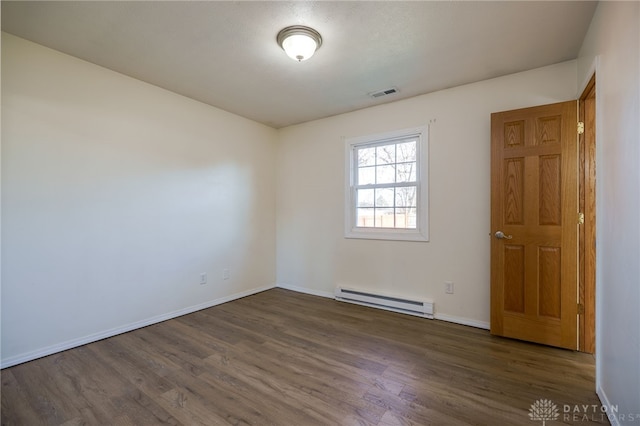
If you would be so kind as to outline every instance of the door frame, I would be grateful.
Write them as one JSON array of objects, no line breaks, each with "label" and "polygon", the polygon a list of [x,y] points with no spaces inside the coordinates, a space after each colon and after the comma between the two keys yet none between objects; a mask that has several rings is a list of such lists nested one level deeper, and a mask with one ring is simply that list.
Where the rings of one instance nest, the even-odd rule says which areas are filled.
[{"label": "door frame", "polygon": [[578,120],[584,123],[584,132],[579,135],[579,207],[584,216],[584,222],[579,231],[579,283],[578,300],[583,308],[582,314],[579,316],[578,351],[595,354],[595,341],[596,253],[596,134],[595,130],[596,98],[596,76],[594,72],[578,100]]}]

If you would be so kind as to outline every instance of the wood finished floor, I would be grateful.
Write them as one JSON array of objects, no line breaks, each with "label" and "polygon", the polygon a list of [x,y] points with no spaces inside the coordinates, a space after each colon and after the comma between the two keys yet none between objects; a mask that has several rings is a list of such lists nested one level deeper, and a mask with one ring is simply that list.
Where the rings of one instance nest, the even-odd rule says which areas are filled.
[{"label": "wood finished floor", "polygon": [[275,289],[6,369],[2,371],[1,417],[3,425],[229,425],[518,425],[535,426],[543,423],[529,419],[529,408],[537,399],[550,399],[559,407],[560,417],[553,424],[585,424],[601,418],[594,416],[566,419],[562,413],[564,404],[600,404],[594,392],[594,359],[590,355],[494,337],[484,330],[387,312],[280,289]]}]

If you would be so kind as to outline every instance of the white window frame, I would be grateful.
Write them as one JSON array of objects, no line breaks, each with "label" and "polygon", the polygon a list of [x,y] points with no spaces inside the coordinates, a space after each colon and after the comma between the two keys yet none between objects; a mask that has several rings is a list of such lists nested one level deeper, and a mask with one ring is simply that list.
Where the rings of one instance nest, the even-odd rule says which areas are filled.
[{"label": "white window frame", "polygon": [[[428,125],[367,136],[345,138],[345,238],[411,241],[420,241],[425,242],[429,241],[428,222]],[[416,156],[417,174],[416,178],[417,186],[417,207],[416,229],[360,227],[356,226],[356,196],[355,175],[357,168],[355,152],[359,148],[370,145],[381,145],[387,142],[392,143],[396,140],[404,139],[413,137],[417,137]]]}]

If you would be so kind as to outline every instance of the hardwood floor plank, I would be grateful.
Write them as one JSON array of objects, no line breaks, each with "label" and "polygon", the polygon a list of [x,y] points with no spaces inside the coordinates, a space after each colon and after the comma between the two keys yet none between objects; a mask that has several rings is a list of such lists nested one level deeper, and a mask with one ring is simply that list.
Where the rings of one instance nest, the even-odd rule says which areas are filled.
[{"label": "hardwood floor plank", "polygon": [[1,371],[2,389],[2,394],[0,410],[2,414],[2,424],[16,424],[33,425],[42,423],[40,416],[37,413],[37,407],[33,407],[30,399],[16,379],[12,371]]},{"label": "hardwood floor plank", "polygon": [[93,352],[96,359],[120,373],[134,386],[144,392],[150,395],[159,395],[173,388],[173,384],[157,374],[151,369],[149,369],[148,363],[137,353],[131,352],[128,347],[122,344],[123,339],[107,339],[88,346],[88,349]]},{"label": "hardwood floor plank", "polygon": [[208,413],[215,413],[215,418],[221,419],[223,423],[215,422],[209,424],[258,425],[278,425],[273,419],[278,408],[264,406],[257,410],[255,405],[260,405],[261,398],[253,398],[239,393],[228,385],[221,381],[208,381],[201,378],[192,377],[188,372],[178,370],[173,373],[175,381],[180,384],[177,388],[181,394],[179,403],[179,407],[195,412],[205,421],[213,421],[208,418]]},{"label": "hardwood floor plank", "polygon": [[364,399],[386,409],[387,411],[391,411],[396,417],[401,417],[415,423],[422,425],[459,425],[463,426],[466,424],[454,418],[448,413],[442,413],[428,407],[418,405],[394,395],[379,389],[373,388],[363,396]]},{"label": "hardwood floor plank", "polygon": [[[83,403],[83,397],[77,400],[69,399],[68,395],[74,393],[73,387],[69,386],[67,382],[58,375],[52,372],[49,365],[53,359],[48,357],[48,359],[38,360],[16,366],[9,370],[15,377],[20,386],[24,391],[24,396],[33,408],[33,413],[39,419],[35,424],[57,425],[82,414],[75,405]],[[10,394],[10,390],[3,387],[2,396],[3,400],[6,394]],[[57,360],[65,354],[56,354]],[[13,407],[7,407],[7,411],[11,412]],[[4,422],[5,409],[3,409],[2,416]]]},{"label": "hardwood floor plank", "polygon": [[[82,401],[81,413],[84,418],[89,417],[99,423],[105,424],[112,421],[114,414],[120,412],[117,406],[113,403],[113,399],[125,395],[134,389],[117,370],[105,365],[97,360],[85,345],[66,352],[64,358],[59,359],[54,364],[49,366],[48,370],[53,370],[49,374],[53,376],[59,371],[64,378],[64,382],[70,385],[66,388],[60,388],[68,397],[72,397],[75,402]],[[62,377],[56,379],[56,383],[63,383]]]},{"label": "hardwood floor plank", "polygon": [[202,358],[196,354],[192,353],[186,348],[181,345],[182,340],[180,336],[174,336],[162,327],[151,326],[138,330],[134,337],[145,343],[144,351],[154,358],[155,362],[170,366],[169,371],[173,370],[177,368],[188,371],[195,376],[204,372]]},{"label": "hardwood floor plank", "polygon": [[529,419],[523,419],[520,411],[512,408],[503,403],[495,404],[495,400],[473,392],[465,392],[459,389],[452,391],[451,386],[429,385],[418,389],[406,386],[399,397],[407,402],[434,410],[445,415],[452,420],[461,424],[492,424],[498,417],[504,424],[519,424]]},{"label": "hardwood floor plank", "polygon": [[119,412],[123,412],[127,413],[126,418],[121,418],[116,420],[124,423],[129,422],[138,425],[170,425],[177,426],[181,423],[159,404],[156,402],[156,398],[152,399],[141,390],[136,389],[129,392],[125,395],[116,397],[112,399],[113,404],[118,408]]},{"label": "hardwood floor plank", "polygon": [[217,410],[209,408],[206,403],[204,403],[194,394],[187,388],[177,387],[161,395],[157,402],[184,425],[221,425],[228,424],[224,417],[218,414]]},{"label": "hardwood floor plank", "polygon": [[[485,330],[387,312],[280,289],[274,289],[17,366],[2,370],[1,425],[221,425],[358,425],[362,426],[532,424],[528,416],[531,405],[538,399],[551,399],[556,405],[600,404],[594,391],[595,366],[593,356],[492,336]],[[554,424],[598,424],[598,419],[560,418]]]},{"label": "hardwood floor plank", "polygon": [[[335,382],[328,386],[325,378],[321,379],[314,377],[320,373],[317,369],[306,367],[301,368],[301,364],[282,361],[278,354],[261,347],[255,347],[255,351],[261,354],[260,360],[256,360],[253,351],[249,352],[239,350],[222,357],[213,356],[207,359],[213,367],[233,377],[241,377],[249,386],[263,394],[277,397],[291,405],[291,409],[303,407],[309,412],[313,411],[319,413],[317,417],[321,419],[333,419],[337,421],[352,413],[354,418],[377,422],[382,413],[377,409],[364,401],[360,397],[360,392],[345,392],[343,386],[336,386]],[[365,390],[363,385],[360,391]]]},{"label": "hardwood floor plank", "polygon": [[168,374],[175,369],[181,368],[181,364],[176,364],[163,355],[165,349],[161,346],[158,347],[154,341],[147,338],[141,333],[137,333],[143,329],[133,332],[127,333],[110,338],[117,339],[117,343],[122,346],[138,359],[138,364],[141,364],[141,368],[147,369],[160,377],[164,378]]}]

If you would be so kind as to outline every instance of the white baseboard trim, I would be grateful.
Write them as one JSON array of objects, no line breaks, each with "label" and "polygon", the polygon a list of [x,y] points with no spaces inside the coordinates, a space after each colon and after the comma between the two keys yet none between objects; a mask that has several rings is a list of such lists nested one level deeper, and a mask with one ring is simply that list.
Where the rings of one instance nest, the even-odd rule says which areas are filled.
[{"label": "white baseboard trim", "polygon": [[[600,400],[603,407],[606,407],[607,413],[613,413],[612,406],[604,390],[599,386],[596,388],[596,393]],[[607,417],[611,425],[612,426],[622,426],[617,415],[612,415]]]},{"label": "white baseboard trim", "polygon": [[434,316],[435,319],[463,325],[468,326],[489,330],[490,328],[490,323],[467,318],[438,313],[435,313]]},{"label": "white baseboard trim", "polygon": [[[316,296],[334,299],[334,293],[282,283],[265,286],[241,292],[206,302],[139,321],[86,336],[7,358],[0,361],[0,369],[6,368],[76,347],[117,335],[191,313],[268,290],[277,287]],[[485,322],[459,317],[436,313],[435,319],[489,330],[489,324]],[[603,391],[599,389],[598,394],[605,405],[606,398]]]},{"label": "white baseboard trim", "polygon": [[333,299],[334,297],[334,292],[329,292],[301,287],[283,283],[277,283],[276,287],[294,291],[301,293],[313,295]]},{"label": "white baseboard trim", "polygon": [[[433,319],[445,321],[468,326],[489,330],[491,325],[487,322],[444,314],[436,313]],[[284,283],[279,283],[275,286],[277,287],[302,293],[334,299],[334,293],[306,288],[304,287],[297,286]]]},{"label": "white baseboard trim", "polygon": [[125,325],[64,342],[4,359],[0,360],[0,369],[6,368],[66,350],[110,337],[178,317],[204,309],[265,291],[274,288],[275,284],[261,287],[241,292],[185,308],[156,316],[150,318]]}]

